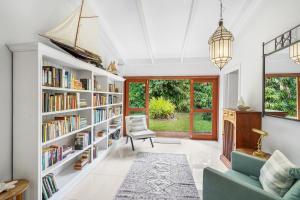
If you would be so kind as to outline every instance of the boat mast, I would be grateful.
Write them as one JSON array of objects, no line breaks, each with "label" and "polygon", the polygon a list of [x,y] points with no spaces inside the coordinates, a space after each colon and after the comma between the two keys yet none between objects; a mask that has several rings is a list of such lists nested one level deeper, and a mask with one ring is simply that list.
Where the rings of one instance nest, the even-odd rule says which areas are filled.
[{"label": "boat mast", "polygon": [[74,47],[78,46],[77,45],[78,36],[80,23],[81,19],[82,11],[84,3],[84,0],[82,0],[80,11],[79,18],[78,19],[78,23],[77,27],[75,40]]}]

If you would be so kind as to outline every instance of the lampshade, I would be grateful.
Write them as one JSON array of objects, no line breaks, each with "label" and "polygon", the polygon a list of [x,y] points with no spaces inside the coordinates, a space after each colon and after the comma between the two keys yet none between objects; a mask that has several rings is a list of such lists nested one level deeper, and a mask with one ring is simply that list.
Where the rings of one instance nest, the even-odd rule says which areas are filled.
[{"label": "lampshade", "polygon": [[290,57],[295,63],[300,64],[300,42],[298,42],[296,43],[291,46],[290,47]]},{"label": "lampshade", "polygon": [[221,69],[232,59],[232,46],[234,38],[231,32],[230,32],[223,26],[223,22],[222,18],[219,22],[219,26],[217,29],[210,38],[208,43],[209,45],[209,49],[210,57],[211,61]]}]

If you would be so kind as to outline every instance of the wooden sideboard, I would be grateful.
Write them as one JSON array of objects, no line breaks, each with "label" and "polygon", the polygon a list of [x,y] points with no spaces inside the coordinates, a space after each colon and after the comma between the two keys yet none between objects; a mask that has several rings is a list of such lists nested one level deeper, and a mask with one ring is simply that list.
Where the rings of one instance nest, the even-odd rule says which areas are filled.
[{"label": "wooden sideboard", "polygon": [[253,111],[241,111],[234,109],[224,109],[223,112],[223,152],[220,157],[223,162],[227,167],[231,167],[231,152],[237,149],[242,148],[252,149],[255,150],[257,146],[257,142],[259,138],[259,135],[253,132],[252,133],[252,128],[261,129],[261,124],[262,116],[261,112]]}]

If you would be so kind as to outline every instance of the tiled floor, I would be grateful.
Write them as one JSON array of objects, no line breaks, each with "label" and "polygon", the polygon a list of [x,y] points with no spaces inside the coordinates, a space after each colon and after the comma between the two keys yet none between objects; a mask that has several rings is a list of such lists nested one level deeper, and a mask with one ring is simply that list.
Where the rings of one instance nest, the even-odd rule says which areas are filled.
[{"label": "tiled floor", "polygon": [[189,162],[192,169],[195,182],[201,196],[202,193],[202,178],[203,168],[209,166],[220,170],[224,170],[226,169],[219,159],[220,151],[220,146],[217,142],[207,141],[200,141],[185,139],[180,139],[182,144],[162,144],[154,143],[155,147],[151,148],[149,141],[135,141],[136,151],[132,152],[129,142],[126,146],[125,141],[121,143],[117,149],[109,155],[106,159],[102,161],[75,187],[65,196],[64,200],[109,200],[113,199],[135,158],[136,152],[176,153],[186,154]]}]

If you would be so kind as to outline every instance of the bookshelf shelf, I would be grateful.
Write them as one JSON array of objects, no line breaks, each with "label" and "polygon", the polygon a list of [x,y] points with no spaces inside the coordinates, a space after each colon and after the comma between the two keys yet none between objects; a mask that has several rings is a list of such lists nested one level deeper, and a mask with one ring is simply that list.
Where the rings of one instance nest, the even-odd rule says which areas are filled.
[{"label": "bookshelf shelf", "polygon": [[107,119],[105,120],[104,120],[100,122],[94,123],[93,126],[97,126],[103,124],[103,123],[107,123],[108,121],[108,119]]},{"label": "bookshelf shelf", "polygon": [[120,106],[124,103],[118,103],[114,104],[108,104],[108,107],[116,106]]},{"label": "bookshelf shelf", "polygon": [[108,119],[108,121],[118,118],[123,116],[123,114],[119,114],[121,115],[117,115]]},{"label": "bookshelf shelf", "polygon": [[94,106],[93,108],[95,109],[100,108],[104,108],[108,106],[109,105],[102,105],[98,106]]},{"label": "bookshelf shelf", "polygon": [[72,109],[59,111],[51,112],[46,112],[42,113],[42,116],[56,115],[59,114],[65,114],[73,112],[80,111],[89,110],[93,108],[91,107],[83,107],[85,108]]},{"label": "bookshelf shelf", "polygon": [[[23,178],[30,181],[31,186],[26,194],[25,198],[32,200],[42,200],[42,189],[44,184],[43,177],[47,177],[51,173],[56,179],[59,191],[55,193],[49,199],[54,200],[63,198],[66,192],[70,190],[74,184],[79,183],[81,178],[88,174],[91,169],[117,147],[115,140],[112,145],[108,144],[110,134],[114,131],[120,129],[122,138],[123,117],[121,113],[123,109],[123,87],[125,79],[77,59],[65,53],[41,43],[29,43],[23,44],[8,45],[10,49],[13,53],[13,81],[14,97],[13,101],[14,111],[13,119],[14,123],[13,136],[14,134],[13,157],[13,161],[15,166],[13,170],[14,179],[19,179]],[[65,158],[42,171],[42,163],[43,155],[65,152],[70,148],[75,149],[75,138],[80,140],[87,136],[90,145],[86,146],[83,150],[76,150]],[[57,135],[56,131],[67,130],[71,126],[73,130],[83,125],[86,127],[75,130],[45,142],[42,139],[44,135],[49,136]],[[107,117],[115,114],[117,115],[94,124],[94,115],[97,114],[96,109],[104,110],[103,112]],[[74,170],[75,162],[82,156],[86,157],[91,161],[80,170]],[[63,110],[51,112],[43,112],[43,110],[53,110],[53,108],[62,109],[66,104],[71,107],[81,107],[76,109]],[[99,102],[95,94],[99,94],[104,102],[102,106],[92,106]],[[94,136],[101,130],[111,130],[100,138]],[[110,125],[117,123],[121,125],[118,129],[109,129]],[[88,90],[70,89],[72,88],[84,88]],[[120,103],[108,104],[112,102],[118,102]],[[102,91],[97,91],[100,87]],[[22,104],[19,103],[21,98]],[[120,105],[120,109],[116,107]]]},{"label": "bookshelf shelf", "polygon": [[44,146],[45,146],[53,143],[63,139],[67,137],[69,137],[75,134],[80,132],[91,128],[92,126],[90,125],[88,126],[87,126],[83,128],[73,131],[61,136],[45,142],[41,145]]},{"label": "bookshelf shelf", "polygon": [[73,153],[68,156],[64,159],[49,167],[42,171],[42,176],[44,176],[54,171],[68,162],[75,158],[81,154],[86,150],[92,147],[90,146],[92,145],[90,145],[86,147],[82,150],[77,150]]},{"label": "bookshelf shelf", "polygon": [[94,93],[105,94],[118,95],[123,95],[123,93],[114,92],[102,91],[91,91]]},{"label": "bookshelf shelf", "polygon": [[93,91],[89,90],[80,90],[74,89],[64,88],[54,87],[42,86],[42,88],[43,90],[54,91],[70,92],[74,92],[85,93],[90,93]]},{"label": "bookshelf shelf", "polygon": [[93,144],[95,145],[102,141],[106,139],[107,135],[104,136],[96,138]]},{"label": "bookshelf shelf", "polygon": [[121,129],[121,126],[118,127],[113,129],[111,127],[110,130],[108,134],[108,136],[112,134],[116,131]]}]

